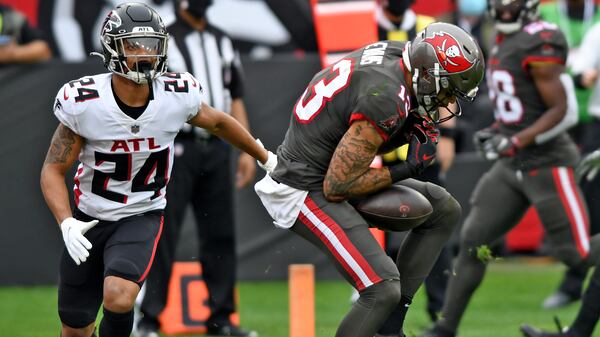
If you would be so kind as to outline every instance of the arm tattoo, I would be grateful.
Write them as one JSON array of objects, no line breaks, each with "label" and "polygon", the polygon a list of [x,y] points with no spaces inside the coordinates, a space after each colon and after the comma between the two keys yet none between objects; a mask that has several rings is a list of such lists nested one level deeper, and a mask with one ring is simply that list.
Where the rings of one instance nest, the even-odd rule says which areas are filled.
[{"label": "arm tattoo", "polygon": [[74,132],[67,127],[60,123],[53,136],[50,147],[47,154],[45,161],[46,164],[55,164],[66,163],[72,151],[72,147],[76,140]]},{"label": "arm tattoo", "polygon": [[387,170],[370,168],[370,165],[374,158],[380,145],[381,141],[374,128],[365,123],[356,125],[351,132],[347,132],[340,142],[332,158],[324,183],[325,189],[330,196],[343,199],[350,197],[368,194],[376,191],[391,184],[391,179]]}]

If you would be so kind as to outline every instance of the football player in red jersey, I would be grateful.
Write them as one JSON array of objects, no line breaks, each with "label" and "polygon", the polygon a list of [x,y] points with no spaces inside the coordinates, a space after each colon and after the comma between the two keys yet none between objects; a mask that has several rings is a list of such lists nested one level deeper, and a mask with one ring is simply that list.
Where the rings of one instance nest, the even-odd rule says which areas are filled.
[{"label": "football player in red jersey", "polygon": [[[152,8],[140,3],[126,3],[118,6],[106,17],[101,34],[104,64],[111,72],[74,80],[64,85],[56,97],[54,112],[60,123],[54,135],[41,172],[41,187],[47,203],[62,231],[65,247],[60,264],[58,310],[62,324],[61,337],[95,337],[94,326],[99,308],[103,303],[103,317],[99,327],[99,337],[128,337],[132,331],[134,301],[150,269],[162,228],[162,212],[166,204],[165,192],[173,161],[173,141],[178,131],[185,122],[204,128],[257,158],[262,166],[274,165],[275,155],[267,151],[232,117],[201,102],[199,82],[190,73],[165,73],[168,35],[160,17]],[[74,179],[75,210],[71,211],[64,175],[77,160],[81,161]]]},{"label": "football player in red jersey", "polygon": [[492,244],[513,228],[531,204],[535,206],[546,231],[552,255],[569,266],[584,268],[596,262],[599,254],[599,237],[589,238],[587,209],[580,191],[573,177],[573,168],[578,160],[578,149],[564,130],[575,123],[577,111],[571,78],[564,72],[568,46],[562,32],[554,25],[537,19],[538,0],[490,0],[489,10],[498,32],[496,43],[491,52],[487,72],[491,98],[495,104],[495,124],[475,134],[475,145],[486,159],[495,161],[491,169],[480,179],[471,198],[472,207],[460,233],[460,249],[445,297],[441,318],[423,337],[451,337],[456,335],[460,321],[473,293],[483,279],[487,263],[478,259],[477,252],[481,247]]},{"label": "football player in red jersey", "polygon": [[[481,49],[467,32],[453,25],[433,22],[410,42],[380,41],[357,50],[316,74],[294,107],[286,137],[277,152],[278,162],[274,170],[254,187],[277,227],[289,229],[320,248],[331,260],[348,282],[358,290],[360,295],[338,328],[336,336],[373,337],[393,310],[397,324],[395,334],[402,335],[402,324],[413,295],[425,278],[460,217],[460,205],[445,189],[433,184],[410,179],[424,170],[435,158],[438,131],[436,124],[442,122],[437,109],[446,107],[458,98],[470,101],[475,97],[485,69]],[[353,206],[357,200],[387,188],[396,183],[417,190],[432,204],[433,212],[425,222],[411,229],[399,252],[396,262],[389,258],[368,230],[369,226]],[[375,156],[409,143],[407,161],[378,169],[369,167]]]}]

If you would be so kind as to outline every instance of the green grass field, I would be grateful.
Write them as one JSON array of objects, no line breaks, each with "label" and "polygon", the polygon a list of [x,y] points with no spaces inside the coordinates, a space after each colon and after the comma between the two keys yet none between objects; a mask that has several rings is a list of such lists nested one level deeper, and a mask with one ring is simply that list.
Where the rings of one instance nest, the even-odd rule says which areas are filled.
[{"label": "green grass field", "polygon": [[[490,268],[482,287],[478,290],[463,321],[459,336],[464,337],[519,337],[518,326],[525,321],[539,326],[554,329],[552,315],[558,315],[564,324],[569,324],[576,313],[578,304],[565,309],[546,311],[539,308],[543,298],[553,291],[562,275],[563,268],[558,265],[536,264],[523,261],[508,260],[494,263]],[[59,323],[56,311],[56,287],[7,287],[0,289],[0,337],[53,337],[58,336]],[[281,337],[288,336],[287,282],[244,282],[239,285],[240,313],[243,326],[259,331],[261,337]],[[316,286],[316,337],[333,337],[337,326],[349,306],[350,287],[341,281],[319,281]],[[408,336],[415,336],[430,324],[424,309],[425,297],[419,292],[408,315],[405,330]],[[600,331],[596,331],[595,336],[600,336]]]}]

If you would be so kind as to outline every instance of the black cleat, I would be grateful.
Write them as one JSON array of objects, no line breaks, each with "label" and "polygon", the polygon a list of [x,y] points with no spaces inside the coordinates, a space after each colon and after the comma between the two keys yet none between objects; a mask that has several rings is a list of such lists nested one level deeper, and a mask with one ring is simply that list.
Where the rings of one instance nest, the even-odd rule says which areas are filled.
[{"label": "black cleat", "polygon": [[228,325],[212,326],[208,325],[206,335],[217,336],[243,337],[258,337],[258,333],[256,331],[250,330],[249,331],[241,329],[240,327],[233,325]]},{"label": "black cleat", "polygon": [[568,331],[550,332],[549,332],[538,329],[526,324],[522,324],[524,325],[521,325],[520,330],[525,337],[574,337],[576,336]]}]

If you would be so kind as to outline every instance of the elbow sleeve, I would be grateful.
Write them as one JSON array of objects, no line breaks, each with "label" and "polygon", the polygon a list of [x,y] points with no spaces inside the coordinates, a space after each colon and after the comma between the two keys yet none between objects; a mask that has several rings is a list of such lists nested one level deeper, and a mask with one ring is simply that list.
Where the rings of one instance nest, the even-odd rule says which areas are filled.
[{"label": "elbow sleeve", "polygon": [[552,128],[542,133],[538,134],[535,138],[535,144],[541,144],[553,138],[577,124],[578,120],[578,106],[575,94],[575,89],[574,82],[570,75],[564,73],[560,75],[560,79],[566,92],[567,104],[566,112],[562,120]]}]

